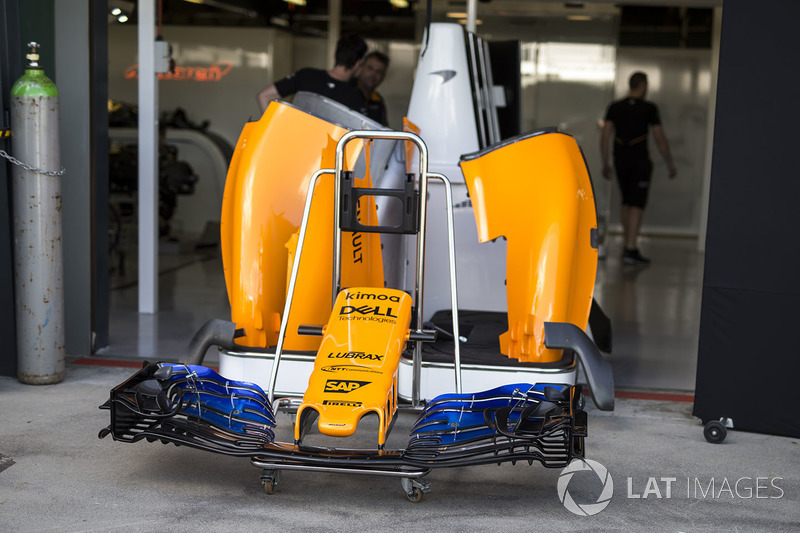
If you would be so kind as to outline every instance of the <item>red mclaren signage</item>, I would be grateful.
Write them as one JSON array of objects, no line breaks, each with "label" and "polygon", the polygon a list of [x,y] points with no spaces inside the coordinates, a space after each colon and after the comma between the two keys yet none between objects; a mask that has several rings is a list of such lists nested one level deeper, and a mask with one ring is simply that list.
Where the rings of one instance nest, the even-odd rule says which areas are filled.
[{"label": "red mclaren signage", "polygon": [[[165,81],[184,81],[207,82],[218,82],[230,72],[232,68],[232,63],[223,61],[214,63],[208,67],[194,66],[176,66],[172,72],[168,73],[158,74],[158,79]],[[134,64],[127,68],[124,74],[124,79],[138,79],[138,64]]]}]

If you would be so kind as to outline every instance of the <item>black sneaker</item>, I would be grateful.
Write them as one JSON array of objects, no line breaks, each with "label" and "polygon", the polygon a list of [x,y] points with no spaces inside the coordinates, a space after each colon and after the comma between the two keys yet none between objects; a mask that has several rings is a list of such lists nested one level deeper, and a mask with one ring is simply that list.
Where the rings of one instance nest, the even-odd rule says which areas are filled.
[{"label": "black sneaker", "polygon": [[624,264],[640,266],[645,266],[650,264],[650,259],[642,256],[638,248],[634,249],[629,249],[625,248],[623,253],[622,260]]}]

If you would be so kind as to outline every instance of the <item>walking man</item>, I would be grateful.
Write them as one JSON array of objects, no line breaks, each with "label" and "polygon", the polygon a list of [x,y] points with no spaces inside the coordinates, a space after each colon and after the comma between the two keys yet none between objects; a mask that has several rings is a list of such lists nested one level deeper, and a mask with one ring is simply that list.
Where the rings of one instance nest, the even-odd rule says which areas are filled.
[{"label": "walking man", "polygon": [[648,87],[646,74],[642,72],[634,72],[629,79],[629,94],[624,98],[611,104],[607,110],[601,138],[602,174],[607,179],[612,179],[612,173],[608,158],[609,145],[613,136],[614,142],[614,167],[622,195],[621,217],[624,239],[623,263],[633,265],[648,265],[651,261],[641,254],[638,247],[638,239],[643,213],[647,200],[652,172],[652,165],[648,150],[648,134],[652,131],[656,145],[667,165],[670,178],[674,178],[677,173],[670,151],[668,142],[661,124],[658,108],[654,103],[645,100]]}]

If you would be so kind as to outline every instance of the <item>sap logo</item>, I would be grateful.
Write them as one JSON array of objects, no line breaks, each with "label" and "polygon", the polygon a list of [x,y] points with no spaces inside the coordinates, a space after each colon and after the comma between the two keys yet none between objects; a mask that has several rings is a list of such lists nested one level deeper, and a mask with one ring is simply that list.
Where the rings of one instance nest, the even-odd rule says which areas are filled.
[{"label": "sap logo", "polygon": [[348,393],[358,389],[370,383],[371,382],[357,381],[335,380],[327,380],[325,385],[324,392],[337,393]]},{"label": "sap logo", "polygon": [[395,295],[379,294],[356,292],[358,293],[352,293],[348,291],[345,293],[345,297],[349,300],[354,299],[372,299],[384,301],[388,300],[389,301],[399,303],[400,297]]},{"label": "sap logo", "polygon": [[362,406],[362,402],[338,401],[324,400],[322,405],[331,406],[357,407]]},{"label": "sap logo", "polygon": [[366,305],[358,307],[350,306],[343,306],[340,311],[340,315],[350,315],[354,313],[362,315],[370,315],[397,318],[397,316],[392,314],[393,309],[390,306],[385,313],[381,313],[381,307],[377,306],[374,307]]},{"label": "sap logo", "polygon": [[368,373],[381,374],[380,371],[362,367],[357,365],[334,365],[320,368],[321,371],[330,373],[334,373],[348,371],[355,372]]},{"label": "sap logo", "polygon": [[383,359],[383,355],[372,354],[368,354],[364,352],[340,352],[336,353],[329,353],[328,358],[335,358],[333,359],[341,358],[358,359],[362,359],[380,361]]}]

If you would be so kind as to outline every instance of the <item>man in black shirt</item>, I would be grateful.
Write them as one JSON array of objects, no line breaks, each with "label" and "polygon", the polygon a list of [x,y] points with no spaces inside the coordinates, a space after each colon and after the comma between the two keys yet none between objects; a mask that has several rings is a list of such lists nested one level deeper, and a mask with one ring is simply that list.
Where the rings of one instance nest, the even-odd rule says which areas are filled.
[{"label": "man in black shirt", "polygon": [[359,90],[350,82],[368,47],[360,36],[352,34],[342,37],[337,43],[334,67],[326,71],[312,68],[304,68],[276,82],[258,93],[257,98],[263,113],[272,100],[289,96],[299,91],[307,91],[317,93],[339,102],[363,114],[366,110],[364,99]]},{"label": "man in black shirt", "polygon": [[611,104],[607,110],[601,138],[601,152],[604,178],[609,179],[613,176],[608,160],[608,149],[613,134],[614,140],[614,166],[622,195],[621,221],[623,227],[624,239],[623,264],[646,265],[651,261],[642,255],[638,248],[638,237],[644,209],[647,199],[652,171],[652,165],[648,150],[648,133],[652,130],[655,142],[668,167],[670,178],[675,178],[677,171],[670,153],[669,145],[662,127],[657,105],[644,100],[647,92],[647,76],[641,72],[635,72],[629,79],[629,93],[627,97]]},{"label": "man in black shirt", "polygon": [[376,90],[385,78],[389,63],[389,57],[385,54],[379,51],[372,51],[365,56],[356,78],[356,83],[365,100],[366,110],[366,115],[373,120],[385,126],[388,126],[388,121],[385,103],[383,98]]}]

